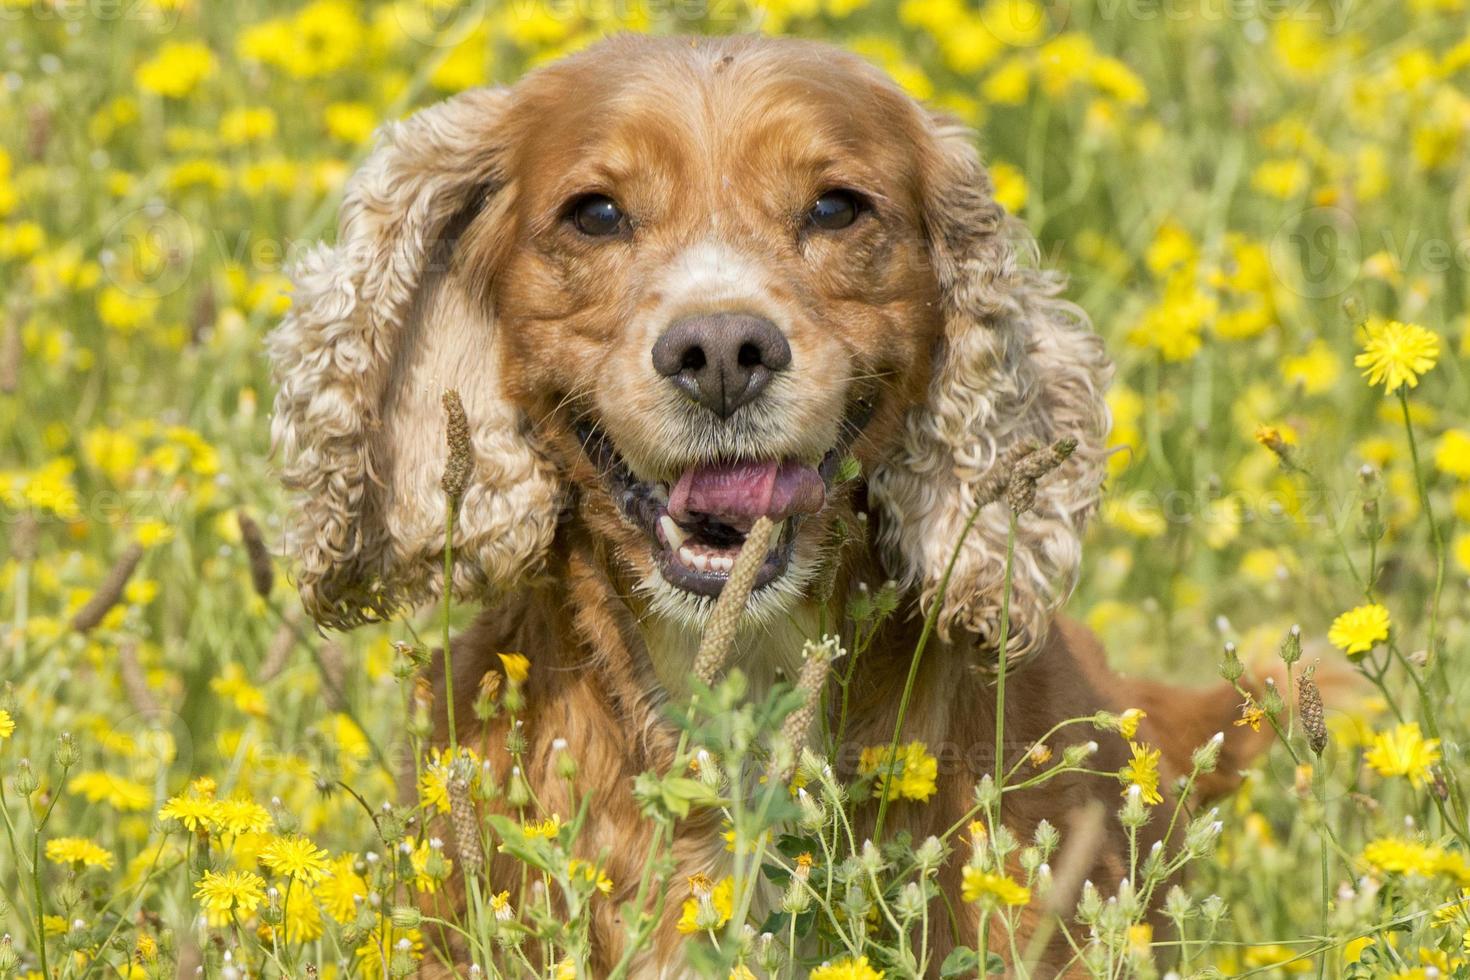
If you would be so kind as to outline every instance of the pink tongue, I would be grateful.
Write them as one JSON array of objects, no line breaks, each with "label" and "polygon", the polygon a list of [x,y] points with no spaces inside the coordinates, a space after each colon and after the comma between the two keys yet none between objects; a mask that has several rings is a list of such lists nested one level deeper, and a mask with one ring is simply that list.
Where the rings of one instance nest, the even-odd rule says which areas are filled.
[{"label": "pink tongue", "polygon": [[708,465],[686,470],[671,489],[667,512],[677,521],[685,521],[697,513],[746,530],[757,517],[764,515],[778,522],[793,514],[812,513],[820,510],[826,498],[823,480],[814,468],[793,462],[743,462],[734,464]]}]

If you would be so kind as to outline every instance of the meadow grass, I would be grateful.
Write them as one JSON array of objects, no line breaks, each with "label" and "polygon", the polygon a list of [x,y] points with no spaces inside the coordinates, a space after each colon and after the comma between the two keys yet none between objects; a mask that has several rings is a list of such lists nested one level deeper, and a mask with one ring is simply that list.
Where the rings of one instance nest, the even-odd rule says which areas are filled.
[{"label": "meadow grass", "polygon": [[[1214,814],[1155,804],[1156,757],[1142,744],[1119,778],[1119,818],[1175,826],[1177,847],[1136,857],[1130,884],[1115,895],[1084,888],[1057,912],[1080,919],[1075,962],[1094,976],[1263,975],[1470,977],[1465,668],[1470,662],[1470,319],[1470,14],[1463,0],[1196,3],[915,0],[506,0],[502,4],[0,0],[0,666],[0,976],[405,975],[438,956],[439,929],[461,937],[483,976],[576,976],[587,953],[587,918],[612,884],[570,850],[586,814],[543,814],[516,773],[487,772],[465,749],[425,754],[430,709],[415,676],[431,645],[474,613],[450,606],[344,635],[319,636],[301,615],[278,547],[287,504],[271,473],[264,333],[289,306],[289,257],[330,228],[343,184],[380,123],[467,87],[503,81],[612,31],[793,33],[843,43],[887,68],[908,90],[976,126],[1002,202],[1036,233],[1043,263],[1064,269],[1117,363],[1110,479],[1071,611],[1100,633],[1119,669],[1191,682],[1272,670],[1283,685],[1243,699],[1239,724],[1276,729],[1277,744]],[[1057,889],[1051,868],[1068,843],[1051,827],[1020,841],[997,819],[1002,794],[1088,765],[1084,752],[1034,757],[981,783],[974,818],[941,839],[867,845],[850,831],[854,799],[927,799],[937,775],[921,743],[870,746],[855,782],[840,785],[820,752],[792,749],[829,670],[837,681],[901,598],[880,590],[854,602],[851,650],[813,636],[804,684],[747,704],[739,674],[702,686],[678,717],[687,767],[643,776],[633,790],[661,833],[693,808],[721,808],[733,834],[734,872],[724,881],[672,881],[668,854],[651,853],[628,924],[630,957],[665,915],[680,918],[693,966],[712,976],[863,978],[936,970],[923,936],[950,902],[979,902],[986,922],[1015,923],[1018,908]],[[439,900],[451,860],[424,827],[431,816],[446,818],[473,884],[470,914],[451,921]],[[944,975],[1027,969],[1037,949],[992,948],[982,930]],[[509,653],[476,713],[518,712],[526,663]],[[935,895],[933,868],[956,850],[967,863],[963,896]],[[519,882],[482,880],[491,847],[523,862]],[[1136,717],[1075,719],[1098,739],[1131,737]],[[784,778],[734,792],[729,776],[753,764]],[[761,878],[782,894],[772,918],[751,913]],[[474,819],[475,803],[494,797],[524,818]],[[1162,903],[1170,936],[1144,922],[1148,903]],[[401,769],[416,770],[417,799],[401,798]],[[1187,783],[1217,764],[1207,742]],[[577,759],[558,762],[575,787]]]}]

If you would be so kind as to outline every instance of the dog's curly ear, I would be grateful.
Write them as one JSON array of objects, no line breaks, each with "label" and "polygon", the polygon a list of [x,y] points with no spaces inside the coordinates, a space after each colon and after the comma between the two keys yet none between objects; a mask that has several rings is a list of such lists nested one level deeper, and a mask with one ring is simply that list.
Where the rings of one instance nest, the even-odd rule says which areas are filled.
[{"label": "dog's curly ear", "polygon": [[346,186],[336,246],[316,245],[296,264],[293,308],[267,341],[278,389],[272,430],[284,484],[296,493],[288,541],[304,606],[322,624],[346,629],[440,594],[447,499],[439,486],[447,454],[441,395],[450,388],[460,391],[471,428],[474,464],[454,533],[454,592],[469,597],[509,583],[534,568],[554,534],[559,487],[551,469],[526,438],[522,418],[501,398],[492,318],[483,299],[485,269],[462,269],[456,259],[457,238],[469,227],[477,238],[495,239],[510,209],[498,197],[506,148],[502,125],[512,97],[503,89],[470,91],[384,128],[374,151]]},{"label": "dog's curly ear", "polygon": [[[1033,509],[1020,517],[1016,536],[1007,653],[1012,660],[1035,652],[1045,640],[1051,616],[1069,595],[1080,563],[1080,536],[1105,474],[1104,445],[1109,424],[1104,392],[1112,368],[1084,312],[1059,297],[1063,281],[1035,268],[1035,243],[995,200],[970,130],[942,119],[927,120],[922,192],[929,253],[942,298],[943,329],[926,403],[910,410],[900,449],[870,476],[870,492],[881,508],[879,543],[890,569],[919,591],[924,608],[937,599],[945,572],[981,486],[993,483],[1011,450],[1027,442],[1042,446],[1055,440],[1076,439],[1076,451],[1055,471],[1042,479]],[[938,618],[941,635],[959,626],[993,655],[997,643],[1008,532],[1007,503],[1003,500],[984,508],[959,551]]]}]

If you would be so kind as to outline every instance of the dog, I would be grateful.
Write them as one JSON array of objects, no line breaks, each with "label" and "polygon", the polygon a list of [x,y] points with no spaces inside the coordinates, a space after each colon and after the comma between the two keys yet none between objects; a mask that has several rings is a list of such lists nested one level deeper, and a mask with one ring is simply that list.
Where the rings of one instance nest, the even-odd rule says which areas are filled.
[{"label": "dog", "polygon": [[[1189,771],[1191,750],[1225,730],[1221,766],[1196,795],[1224,793],[1261,742],[1230,723],[1238,697],[1229,685],[1194,691],[1114,675],[1093,635],[1059,613],[1079,570],[1082,536],[1105,476],[1109,359],[1084,313],[1062,297],[1063,278],[1040,268],[1026,231],[998,203],[969,129],[923,107],[865,60],[823,44],[785,39],[617,37],[532,72],[513,87],[471,90],[386,127],[346,189],[337,242],[307,251],[296,268],[294,306],[268,341],[278,387],[272,431],[285,484],[296,493],[289,545],[304,606],[321,625],[347,629],[452,592],[485,612],[451,647],[458,733],[506,773],[504,716],[484,735],[471,701],[500,651],[528,656],[522,773],[547,812],[575,812],[554,760],[563,749],[579,762],[578,795],[596,801],[577,848],[603,860],[615,892],[596,909],[590,975],[603,976],[624,953],[618,907],[635,895],[652,831],[631,794],[638,773],[669,771],[677,738],[664,707],[686,697],[701,628],[755,519],[766,516],[781,528],[757,574],[732,657],[756,693],[797,675],[803,642],[839,618],[848,596],[891,580],[903,599],[853,669],[850,744],[888,744],[920,631],[932,620],[934,637],[916,675],[902,738],[961,750],[930,801],[892,803],[889,832],[942,833],[970,809],[983,771],[964,751],[995,740],[994,688],[1008,560],[1006,745],[1030,747],[1064,719],[1142,708],[1138,739],[1162,748],[1164,782]],[[1022,836],[1100,799],[1110,813],[1084,873],[1106,891],[1127,874],[1118,780],[1076,773],[1004,798],[1004,822]],[[473,469],[453,526],[452,582],[443,582],[446,505],[442,394],[458,390],[469,422]],[[971,512],[1026,445],[1072,448],[1014,523],[1004,502]],[[677,825],[673,906],[686,875],[718,873],[728,858],[717,824],[698,815]],[[673,918],[638,955],[633,976],[682,976],[686,968]],[[928,941],[933,965],[978,929],[979,910],[955,900],[959,935],[937,916]],[[1092,770],[1118,770],[1129,757],[1124,739],[1099,737]],[[436,745],[448,741],[443,664],[435,668]],[[963,854],[943,866],[937,884],[957,897]],[[1054,935],[1045,956],[1055,970],[1071,957],[1064,936]],[[1058,748],[1093,737],[1086,725],[1052,739]],[[860,810],[856,833],[872,832],[876,805]],[[489,875],[510,876],[508,858],[495,857]],[[849,458],[859,475],[837,479]]]}]

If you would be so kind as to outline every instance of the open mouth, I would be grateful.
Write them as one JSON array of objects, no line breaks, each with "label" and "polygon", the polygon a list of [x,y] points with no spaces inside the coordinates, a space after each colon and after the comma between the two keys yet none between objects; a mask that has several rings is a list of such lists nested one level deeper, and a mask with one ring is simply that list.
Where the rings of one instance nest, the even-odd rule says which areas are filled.
[{"label": "open mouth", "polygon": [[770,518],[779,530],[757,574],[753,588],[760,589],[787,571],[802,522],[823,510],[834,479],[849,448],[873,414],[873,400],[860,397],[845,418],[838,442],[814,465],[791,459],[715,460],[688,466],[671,483],[637,480],[607,436],[592,423],[581,423],[577,430],[585,452],[598,467],[608,491],[624,517],[645,531],[663,579],[676,587],[701,596],[719,596],[752,525],[761,515]]}]

